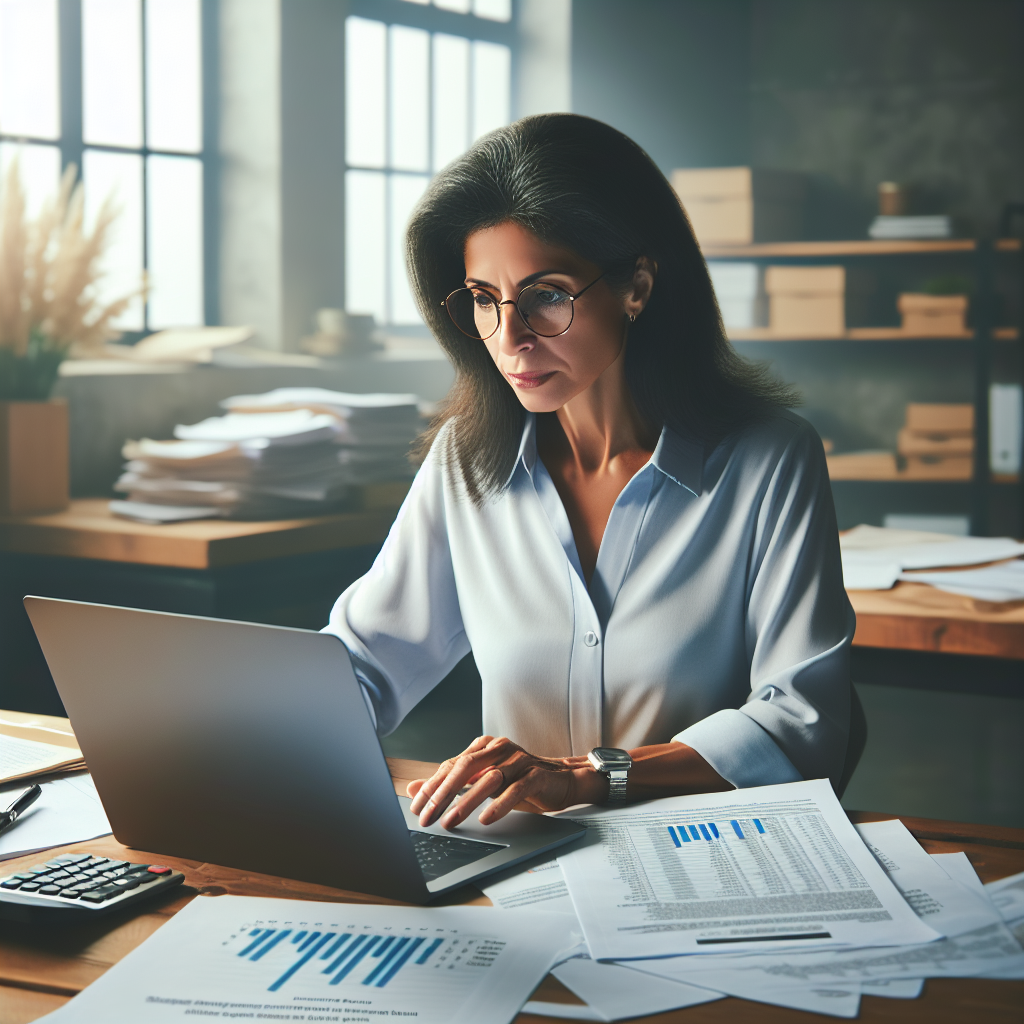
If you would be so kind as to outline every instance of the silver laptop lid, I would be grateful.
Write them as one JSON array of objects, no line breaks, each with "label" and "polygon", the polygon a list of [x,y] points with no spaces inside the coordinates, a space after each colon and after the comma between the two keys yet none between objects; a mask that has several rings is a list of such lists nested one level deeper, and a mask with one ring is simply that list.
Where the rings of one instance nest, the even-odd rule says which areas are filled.
[{"label": "silver laptop lid", "polygon": [[415,902],[429,899],[382,750],[344,647],[335,636],[308,631],[27,596],[24,603],[118,841],[128,846]]}]

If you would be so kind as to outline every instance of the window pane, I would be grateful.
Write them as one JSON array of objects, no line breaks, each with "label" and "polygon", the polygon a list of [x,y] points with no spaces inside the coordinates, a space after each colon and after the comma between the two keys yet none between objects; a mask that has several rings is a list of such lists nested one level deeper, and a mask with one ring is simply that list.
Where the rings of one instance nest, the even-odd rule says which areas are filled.
[{"label": "window pane", "polygon": [[82,0],[83,88],[83,135],[86,143],[137,147],[142,145],[141,30],[140,0]]},{"label": "window pane", "polygon": [[379,324],[386,321],[386,260],[385,177],[383,173],[363,171],[347,171],[346,176],[346,213],[345,232],[346,270],[346,309],[350,314],[373,314]]},{"label": "window pane", "polygon": [[390,179],[390,202],[389,217],[390,237],[389,254],[391,323],[398,325],[410,325],[422,323],[409,287],[405,262],[405,233],[413,208],[423,193],[429,180],[427,176],[411,175],[392,175]]},{"label": "window pane", "polygon": [[477,41],[473,45],[473,140],[488,132],[510,122],[511,52],[507,46]]},{"label": "window pane", "polygon": [[511,0],[473,0],[473,12],[476,16],[494,21],[507,22],[511,20]]},{"label": "window pane", "polygon": [[[86,150],[83,159],[83,177],[85,189],[85,211],[87,223],[91,227],[105,199],[112,195],[119,213],[108,236],[108,248],[102,263],[103,276],[99,283],[100,299],[105,302],[113,301],[139,288],[143,273],[143,211],[142,156]],[[136,299],[114,325],[122,329],[143,329],[143,305],[141,299]]]},{"label": "window pane", "polygon": [[471,6],[471,0],[433,0],[435,6],[441,9],[452,11],[458,13],[469,13]]},{"label": "window pane", "polygon": [[390,30],[390,166],[403,170],[426,171],[429,167],[429,33],[402,26],[392,26]]},{"label": "window pane", "polygon": [[433,40],[433,75],[434,85],[433,108],[433,163],[436,170],[464,152],[468,145],[468,85],[469,41],[463,38],[437,33]]},{"label": "window pane", "polygon": [[146,54],[147,110],[146,128],[149,148],[198,153],[202,145],[201,111],[200,0],[146,0]]},{"label": "window pane", "polygon": [[27,216],[33,219],[38,215],[44,202],[55,197],[58,189],[61,170],[60,152],[56,146],[38,145],[20,145],[15,143],[5,142],[0,144],[0,194],[6,179],[8,169],[15,158],[19,159],[21,184],[25,193]]},{"label": "window pane", "polygon": [[0,131],[10,135],[56,139],[60,132],[57,15],[57,0],[0,0]]},{"label": "window pane", "polygon": [[149,326],[153,328],[202,325],[204,321],[203,296],[202,165],[198,159],[169,156],[150,156],[147,162],[148,265],[151,289],[149,300]]},{"label": "window pane", "polygon": [[368,167],[383,167],[385,163],[386,87],[385,75],[387,30],[383,23],[349,16],[346,20],[346,158],[348,163]]}]

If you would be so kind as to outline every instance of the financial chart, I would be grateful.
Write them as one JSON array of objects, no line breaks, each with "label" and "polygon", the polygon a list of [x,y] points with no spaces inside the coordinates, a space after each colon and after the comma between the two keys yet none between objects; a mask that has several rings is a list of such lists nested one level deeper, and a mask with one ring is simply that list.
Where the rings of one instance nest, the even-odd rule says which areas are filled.
[{"label": "financial chart", "polygon": [[473,987],[501,953],[505,943],[494,936],[463,934],[451,929],[405,927],[382,929],[341,920],[314,922],[256,921],[243,925],[223,943],[222,950],[231,960],[230,973],[245,975],[250,984],[256,980],[267,992],[288,994],[299,985],[305,994],[322,987],[324,997],[357,991],[367,995],[385,988],[394,993],[431,990],[441,983],[448,990]]}]

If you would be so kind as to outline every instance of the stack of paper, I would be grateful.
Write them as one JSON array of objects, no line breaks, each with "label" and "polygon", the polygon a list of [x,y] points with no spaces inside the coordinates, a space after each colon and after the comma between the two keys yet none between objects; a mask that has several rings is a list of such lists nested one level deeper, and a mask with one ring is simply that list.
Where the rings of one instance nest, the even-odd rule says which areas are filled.
[{"label": "stack of paper", "polygon": [[353,489],[365,484],[409,479],[414,471],[408,459],[409,448],[423,424],[415,395],[349,394],[316,388],[285,388],[262,395],[239,396],[225,400],[226,415],[175,428],[176,441],[130,440],[122,451],[128,461],[115,489],[128,494],[128,500],[110,503],[114,513],[156,522],[217,516],[254,519],[279,518],[321,514],[342,508],[353,501]]},{"label": "stack of paper", "polygon": [[614,1020],[686,1006],[728,995],[841,1017],[856,1017],[861,993],[897,998],[916,998],[926,977],[992,976],[1024,978],[1024,951],[1011,929],[1024,924],[1024,877],[1005,881],[990,901],[963,854],[929,857],[898,820],[852,827],[826,781],[816,781],[709,795],[669,798],[636,807],[569,815],[588,826],[588,839],[553,862],[500,877],[484,889],[495,905],[516,914],[543,908],[577,917],[586,940],[573,958],[553,969],[555,976],[587,1003],[587,1008],[528,1004],[526,1009],[579,1019]]},{"label": "stack of paper", "polygon": [[[842,535],[840,541],[845,584],[848,589],[878,590],[891,588],[898,578],[911,578],[900,575],[905,570],[940,568],[975,565],[1018,557],[1024,553],[1024,544],[1011,538],[962,537],[917,531],[890,529],[860,525]],[[914,581],[931,582],[925,575],[914,575]]]},{"label": "stack of paper", "polygon": [[[111,828],[91,777],[88,773],[77,773],[71,776],[41,782],[42,794],[18,820],[16,824],[0,834],[0,861],[68,844],[86,841],[111,833]],[[7,784],[0,788],[0,802],[6,809],[26,787],[24,779],[21,783]]]},{"label": "stack of paper", "polygon": [[33,779],[52,773],[85,769],[85,762],[69,723],[63,718],[0,710],[0,784],[27,779]]},{"label": "stack of paper", "polygon": [[869,228],[869,236],[874,239],[931,239],[948,238],[952,236],[952,226],[951,217],[943,215],[903,216],[879,215],[874,220]]}]

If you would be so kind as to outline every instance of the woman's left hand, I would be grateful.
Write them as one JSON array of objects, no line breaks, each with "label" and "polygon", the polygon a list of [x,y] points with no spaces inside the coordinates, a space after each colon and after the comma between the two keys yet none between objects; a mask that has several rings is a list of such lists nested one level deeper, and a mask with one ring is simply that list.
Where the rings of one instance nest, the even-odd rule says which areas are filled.
[{"label": "woman's left hand", "polygon": [[[519,805],[536,812],[558,810],[575,804],[599,802],[607,798],[608,786],[606,778],[592,768],[586,757],[548,758],[534,756],[507,738],[480,736],[461,754],[444,762],[430,779],[411,781],[406,792],[412,797],[411,812],[420,815],[420,826],[427,826],[441,818],[440,824],[449,830],[460,824],[489,796],[493,800],[478,817],[481,824],[490,825]],[[453,799],[468,785],[469,789],[453,804]]]}]

